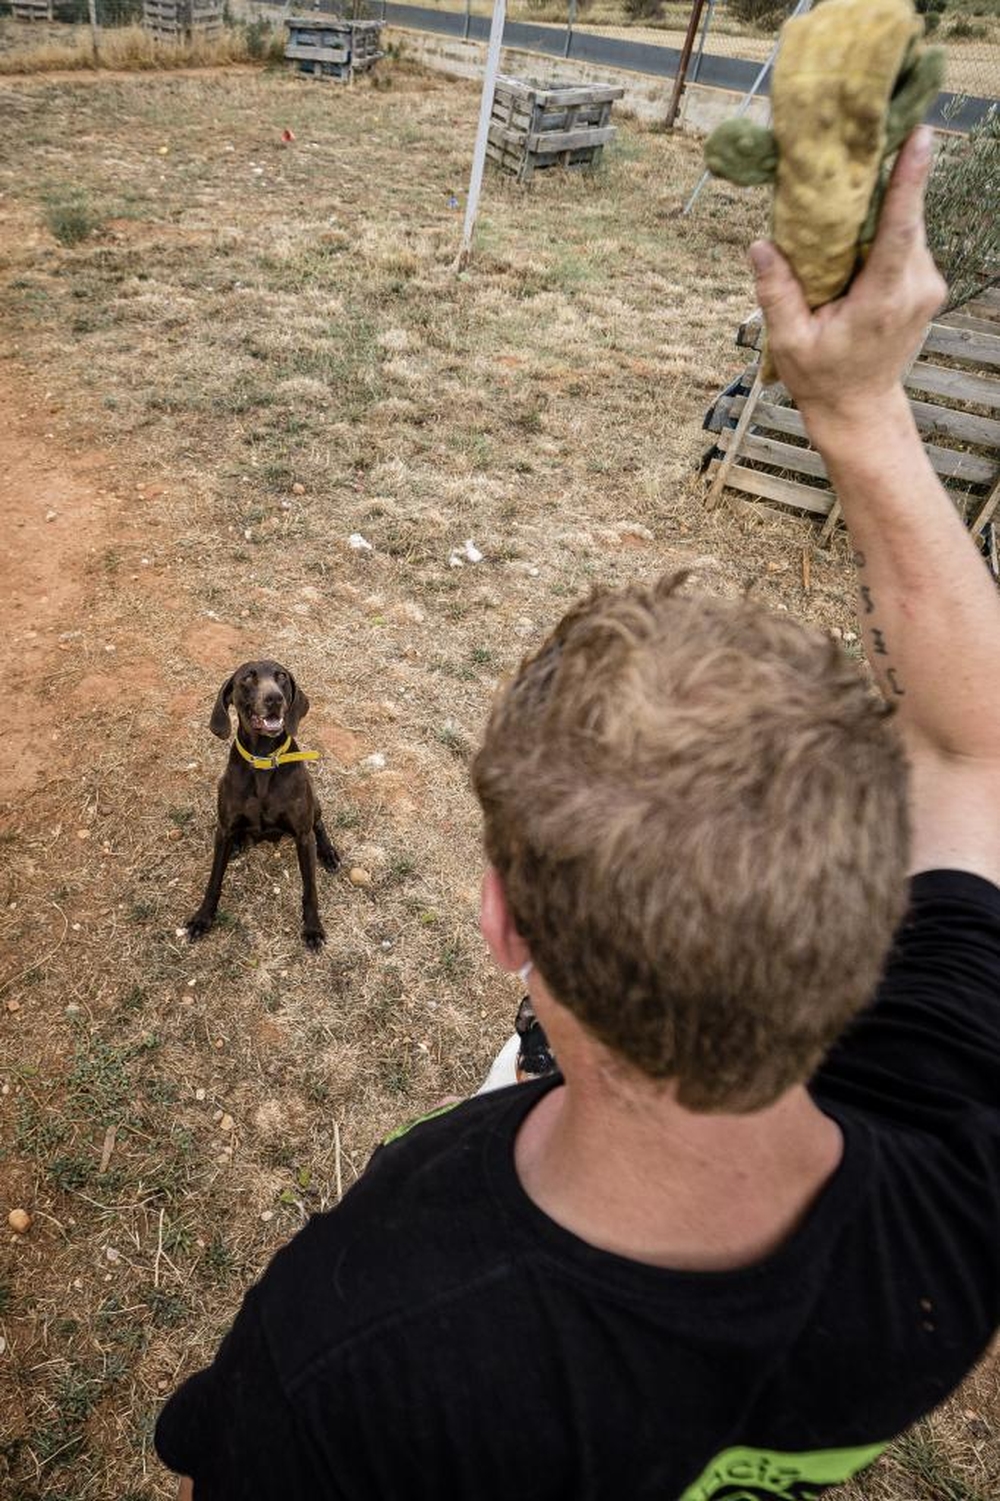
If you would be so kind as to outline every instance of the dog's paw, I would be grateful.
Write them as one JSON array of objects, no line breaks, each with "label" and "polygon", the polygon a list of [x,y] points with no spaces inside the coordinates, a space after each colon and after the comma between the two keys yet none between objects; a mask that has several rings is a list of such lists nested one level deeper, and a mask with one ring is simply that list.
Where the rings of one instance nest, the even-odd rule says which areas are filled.
[{"label": "dog's paw", "polygon": [[341,860],[339,855],[335,848],[328,846],[326,848],[317,852],[319,861],[325,870],[331,873],[335,872],[340,868]]},{"label": "dog's paw", "polygon": [[326,940],[325,931],[321,925],[303,927],[303,939],[306,946],[311,952],[319,952]]},{"label": "dog's paw", "polygon": [[204,936],[209,930],[212,924],[212,917],[206,917],[200,913],[196,913],[185,925],[187,934],[190,941],[194,941]]}]

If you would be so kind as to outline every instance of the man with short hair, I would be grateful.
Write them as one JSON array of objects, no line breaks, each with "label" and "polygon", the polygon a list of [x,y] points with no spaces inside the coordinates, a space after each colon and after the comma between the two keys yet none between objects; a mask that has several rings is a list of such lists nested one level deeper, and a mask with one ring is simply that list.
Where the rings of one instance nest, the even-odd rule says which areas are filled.
[{"label": "man with short hair", "polygon": [[167,1465],[194,1478],[194,1501],[532,1499],[539,1501],[809,1501],[870,1463],[894,1435],[939,1403],[982,1354],[1000,1313],[1000,601],[924,453],[899,378],[945,292],[924,245],[921,207],[931,143],[918,131],[899,157],[870,260],[846,298],[812,315],[778,251],[762,242],[752,252],[774,357],[834,480],[856,553],[862,627],[882,699],[826,637],[753,606],[691,595],[677,579],[602,595],[572,611],[499,697],[474,769],[491,865],[483,885],[482,932],[501,967],[524,972],[561,1073],[477,1098],[418,1125],[381,1150],[341,1206],[310,1221],[250,1292],[212,1367],[187,1381],[161,1414],[156,1443]]}]

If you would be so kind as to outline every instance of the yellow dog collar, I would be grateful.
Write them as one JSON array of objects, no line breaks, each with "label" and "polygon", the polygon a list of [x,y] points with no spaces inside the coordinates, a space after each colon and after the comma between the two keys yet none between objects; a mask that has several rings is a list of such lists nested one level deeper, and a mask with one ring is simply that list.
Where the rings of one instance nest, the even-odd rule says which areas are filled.
[{"label": "yellow dog collar", "polygon": [[315,751],[288,751],[293,739],[289,735],[280,747],[269,756],[255,756],[244,747],[237,732],[235,739],[235,746],[242,758],[256,770],[261,771],[274,770],[285,764],[319,760],[319,753]]}]

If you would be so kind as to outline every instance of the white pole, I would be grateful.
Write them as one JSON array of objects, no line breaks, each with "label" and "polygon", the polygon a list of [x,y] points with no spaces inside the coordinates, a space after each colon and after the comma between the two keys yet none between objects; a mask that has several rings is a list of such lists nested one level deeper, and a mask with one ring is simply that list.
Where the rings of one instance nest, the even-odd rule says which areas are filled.
[{"label": "white pole", "polygon": [[465,265],[471,252],[472,239],[477,216],[496,79],[498,71],[505,19],[506,0],[494,0],[494,5],[488,47],[478,127],[474,150],[461,247],[453,267],[457,271]]},{"label": "white pole", "polygon": [[88,8],[93,54],[95,65],[99,60],[99,51],[98,30],[96,10],[96,0],[89,0]]}]

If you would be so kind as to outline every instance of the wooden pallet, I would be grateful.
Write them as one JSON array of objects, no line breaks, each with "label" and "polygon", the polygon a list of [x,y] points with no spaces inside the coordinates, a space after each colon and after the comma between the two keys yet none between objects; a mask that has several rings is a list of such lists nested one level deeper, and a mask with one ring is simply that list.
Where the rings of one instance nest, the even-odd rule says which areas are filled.
[{"label": "wooden pallet", "polygon": [[294,65],[296,72],[317,78],[349,82],[355,73],[368,70],[384,55],[381,49],[382,21],[352,21],[328,17],[289,18],[286,23],[290,34],[283,56]]},{"label": "wooden pallet", "polygon": [[11,10],[13,19],[34,22],[54,21],[55,5],[54,0],[12,0]]},{"label": "wooden pallet", "polygon": [[[989,525],[1000,525],[1000,291],[995,287],[953,313],[934,320],[905,381],[916,422],[932,465],[975,535],[982,537]],[[809,443],[801,417],[781,384],[762,389],[758,375],[763,326],[759,310],[739,328],[737,344],[759,351],[740,378],[718,397],[706,417],[705,428],[718,435],[705,463],[710,482],[709,504],[715,504],[724,488],[825,519],[821,540],[828,540],[840,516],[822,459]]]},{"label": "wooden pallet", "polygon": [[143,0],[143,25],[156,41],[179,43],[193,38],[208,39],[221,34],[223,27],[223,0]]},{"label": "wooden pallet", "polygon": [[617,132],[609,123],[613,102],[623,96],[624,88],[607,85],[542,85],[501,75],[496,82],[486,151],[491,160],[522,182],[529,182],[535,171],[555,166],[593,168],[600,159],[604,146]]}]

